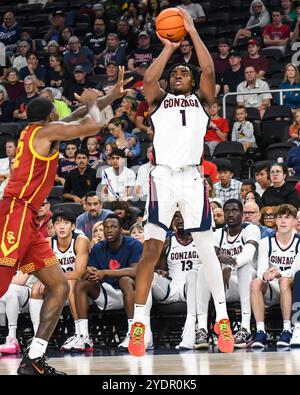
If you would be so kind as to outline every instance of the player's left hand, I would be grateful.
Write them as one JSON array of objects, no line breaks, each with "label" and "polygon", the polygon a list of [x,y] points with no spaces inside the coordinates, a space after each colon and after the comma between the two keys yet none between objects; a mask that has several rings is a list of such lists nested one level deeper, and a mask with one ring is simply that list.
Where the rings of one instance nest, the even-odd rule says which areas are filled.
[{"label": "player's left hand", "polygon": [[98,93],[97,90],[91,89],[84,89],[83,93],[80,95],[79,95],[76,93],[74,93],[74,97],[75,97],[77,101],[83,104],[90,105],[97,102],[98,97]]},{"label": "player's left hand", "polygon": [[196,30],[195,26],[194,25],[193,19],[189,13],[189,12],[184,9],[180,7],[177,7],[178,10],[183,19],[184,23],[184,26],[187,32],[189,33]]}]

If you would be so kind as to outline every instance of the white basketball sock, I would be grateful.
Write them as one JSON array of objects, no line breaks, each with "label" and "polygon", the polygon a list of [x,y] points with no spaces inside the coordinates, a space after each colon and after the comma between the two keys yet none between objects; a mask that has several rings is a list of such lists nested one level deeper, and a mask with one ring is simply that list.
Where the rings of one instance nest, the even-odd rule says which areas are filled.
[{"label": "white basketball sock", "polygon": [[207,283],[205,279],[203,268],[201,267],[199,271],[197,273],[196,296],[196,304],[197,308],[196,309],[197,313],[198,329],[204,328],[207,332],[207,330],[208,308],[211,295],[211,293]]},{"label": "white basketball sock", "polygon": [[147,320],[146,319],[146,310],[145,305],[135,304],[134,307],[134,314],[133,321],[136,322],[140,322],[144,324],[145,325]]},{"label": "white basketball sock", "polygon": [[89,337],[88,324],[88,319],[79,319],[78,322],[80,336],[87,337]]},{"label": "white basketball sock", "polygon": [[38,338],[35,337],[32,341],[28,355],[30,359],[33,359],[41,357],[45,354],[47,348],[48,342],[45,340]]},{"label": "white basketball sock", "polygon": [[34,330],[34,334],[36,334],[40,321],[40,314],[41,310],[44,300],[42,299],[34,299],[30,298],[29,301],[29,309],[30,315]]},{"label": "white basketball sock", "polygon": [[75,326],[75,335],[78,336],[80,335],[79,320],[75,320],[74,322]]},{"label": "white basketball sock", "polygon": [[264,322],[256,322],[256,326],[257,332],[260,331],[266,332],[265,331],[265,326]]}]

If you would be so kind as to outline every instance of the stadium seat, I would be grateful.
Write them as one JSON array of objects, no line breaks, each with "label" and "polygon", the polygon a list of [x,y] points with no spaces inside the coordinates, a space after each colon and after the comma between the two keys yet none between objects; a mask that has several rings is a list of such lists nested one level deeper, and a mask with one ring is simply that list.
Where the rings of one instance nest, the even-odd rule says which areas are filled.
[{"label": "stadium seat", "polygon": [[66,210],[70,211],[76,215],[76,217],[83,213],[84,212],[83,207],[80,203],[70,202],[65,202],[67,203],[63,203],[55,204],[52,208],[52,210],[53,212],[57,210]]},{"label": "stadium seat", "polygon": [[251,107],[247,107],[246,112],[247,110],[247,120],[251,122],[255,121],[259,121],[261,120],[259,110],[257,108]]},{"label": "stadium seat", "polygon": [[226,141],[219,143],[216,147],[214,151],[213,157],[216,159],[227,158],[232,164],[234,172],[234,177],[238,178],[242,178],[243,174],[243,168],[245,153],[243,146],[240,142],[230,141]]},{"label": "stadium seat", "polygon": [[283,120],[268,120],[270,121],[265,121],[261,122],[261,149],[265,149],[268,145],[275,143],[287,142],[287,141],[289,134],[289,121]]},{"label": "stadium seat", "polygon": [[273,120],[277,119],[281,119],[292,120],[293,116],[290,108],[282,105],[271,105],[271,106],[267,108],[263,117],[262,121]]},{"label": "stadium seat", "polygon": [[267,147],[265,153],[265,158],[268,160],[272,160],[276,161],[278,157],[282,157],[284,160],[285,161],[287,160],[288,152],[294,145],[291,143],[274,143],[276,144],[272,144]]},{"label": "stadium seat", "polygon": [[47,199],[50,204],[52,209],[55,205],[62,203],[63,186],[54,186],[50,192],[47,198]]},{"label": "stadium seat", "polygon": [[11,136],[12,137],[17,137],[17,136],[23,127],[23,125],[18,124],[20,123],[15,123],[11,122],[13,123],[0,123],[0,134],[7,134]]},{"label": "stadium seat", "polygon": [[296,185],[300,180],[300,178],[295,176],[290,176],[286,179],[286,183],[292,185],[294,188]]}]

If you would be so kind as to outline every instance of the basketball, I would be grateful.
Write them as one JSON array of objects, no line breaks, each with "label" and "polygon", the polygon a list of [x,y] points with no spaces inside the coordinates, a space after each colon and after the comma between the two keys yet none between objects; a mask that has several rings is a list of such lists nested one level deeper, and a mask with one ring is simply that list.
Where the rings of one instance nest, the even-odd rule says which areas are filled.
[{"label": "basketball", "polygon": [[187,32],[184,26],[184,21],[177,8],[169,8],[164,10],[160,13],[156,19],[156,29],[160,36],[174,42],[179,41],[187,34]]}]

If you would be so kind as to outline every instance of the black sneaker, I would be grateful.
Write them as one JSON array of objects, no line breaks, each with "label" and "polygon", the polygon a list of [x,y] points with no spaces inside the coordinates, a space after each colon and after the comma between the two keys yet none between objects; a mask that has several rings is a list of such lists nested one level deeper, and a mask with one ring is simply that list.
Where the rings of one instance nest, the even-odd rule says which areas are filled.
[{"label": "black sneaker", "polygon": [[45,356],[39,357],[40,358],[30,359],[28,355],[29,354],[25,354],[23,358],[17,371],[18,376],[19,375],[66,375],[66,373],[59,371],[52,367],[47,364]]}]

